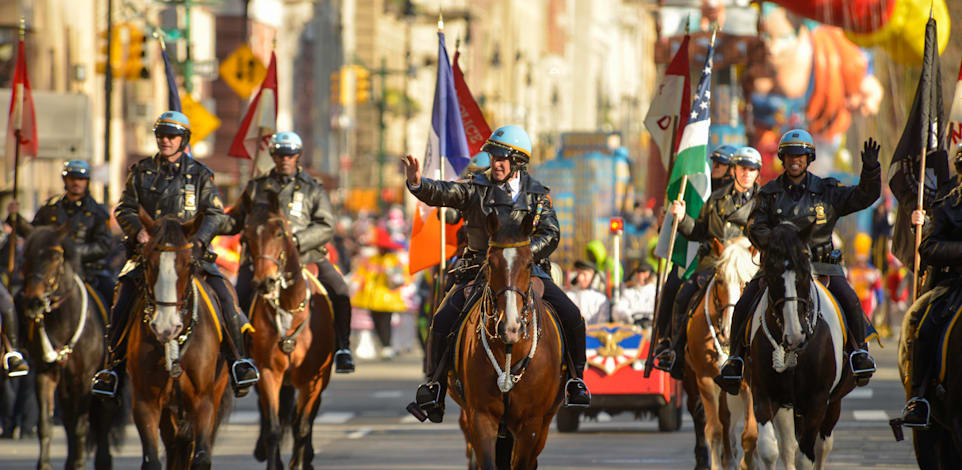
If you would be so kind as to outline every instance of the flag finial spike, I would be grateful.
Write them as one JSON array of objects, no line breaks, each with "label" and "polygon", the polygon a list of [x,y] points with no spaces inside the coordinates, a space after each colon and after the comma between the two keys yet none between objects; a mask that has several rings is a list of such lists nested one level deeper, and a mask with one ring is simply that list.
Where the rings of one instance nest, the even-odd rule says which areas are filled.
[{"label": "flag finial spike", "polygon": [[20,42],[25,40],[25,17],[21,15],[19,23],[19,38]]},{"label": "flag finial spike", "polygon": [[691,15],[690,11],[686,17],[685,26],[685,33],[686,35],[690,34]]},{"label": "flag finial spike", "polygon": [[456,54],[459,53],[460,43],[461,45],[461,39],[460,34],[456,39],[455,48],[455,52]]},{"label": "flag finial spike", "polygon": [[444,28],[443,14],[439,7],[439,13],[438,20],[437,24],[439,32],[443,32]]},{"label": "flag finial spike", "polygon": [[710,43],[712,47],[715,45],[716,36],[718,31],[717,22],[714,27],[713,27],[711,39]]},{"label": "flag finial spike", "polygon": [[153,37],[158,39],[160,43],[161,49],[166,52],[166,43],[162,34],[159,34],[157,30],[155,29],[152,33]]}]

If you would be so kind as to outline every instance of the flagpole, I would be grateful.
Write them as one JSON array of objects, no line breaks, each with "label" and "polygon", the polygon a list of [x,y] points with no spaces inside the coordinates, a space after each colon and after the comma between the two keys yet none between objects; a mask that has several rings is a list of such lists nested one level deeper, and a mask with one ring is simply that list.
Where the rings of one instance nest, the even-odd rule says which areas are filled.
[{"label": "flagpole", "polygon": [[[917,224],[915,232],[914,257],[913,282],[913,302],[918,298],[919,290],[918,281],[919,283],[920,258],[919,249],[922,238],[922,224]],[[922,212],[923,208],[925,169],[929,136],[927,133],[926,142],[922,150],[920,165],[920,170],[919,185],[917,203],[917,210]]]},{"label": "flagpole", "polygon": [[[444,278],[446,270],[446,212],[444,207],[439,208],[440,230],[440,262],[439,277],[441,289],[445,286]],[[439,154],[439,180],[444,182],[444,170],[445,166],[444,161],[444,156]],[[439,16],[437,25],[439,33],[443,33],[444,24],[443,19],[443,15],[439,9]],[[439,58],[438,67],[442,66]]]},{"label": "flagpole", "polygon": [[[18,83],[14,89],[15,97],[13,121],[14,126],[15,148],[15,160],[12,197],[15,202],[18,197],[20,152],[21,144],[21,135],[24,91],[24,87],[22,83]],[[7,271],[8,289],[12,283],[15,261],[15,254],[17,242],[17,224],[14,222],[8,243],[8,256]],[[22,44],[25,38],[25,18],[21,15],[19,29],[19,40]]]}]

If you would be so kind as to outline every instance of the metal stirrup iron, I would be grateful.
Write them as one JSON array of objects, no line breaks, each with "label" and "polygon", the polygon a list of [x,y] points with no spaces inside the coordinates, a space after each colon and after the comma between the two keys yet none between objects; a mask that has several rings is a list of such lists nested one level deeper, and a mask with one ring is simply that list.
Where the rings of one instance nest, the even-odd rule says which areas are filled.
[{"label": "metal stirrup iron", "polygon": [[[855,375],[863,374],[868,373],[874,373],[877,369],[877,364],[866,349],[857,349],[852,352],[849,356],[849,364],[850,368]],[[873,364],[871,368],[861,369],[856,370],[854,365],[853,360],[856,355],[864,355],[871,360]]]},{"label": "metal stirrup iron", "polygon": [[4,354],[3,359],[4,368],[8,371],[7,373],[8,377],[15,377],[27,375],[28,371],[27,370],[15,371],[11,371],[10,366],[10,359],[16,358],[23,362],[24,358],[20,352],[16,351],[12,351]]},{"label": "metal stirrup iron", "polygon": [[92,386],[91,392],[94,394],[103,396],[108,397],[115,397],[119,384],[119,375],[112,370],[107,370],[99,373],[92,379],[92,382],[95,382],[98,376],[106,375],[113,378],[112,388],[109,392],[105,390],[100,390]]},{"label": "metal stirrup iron", "polygon": [[[657,369],[661,370],[665,372],[670,372],[673,367],[676,360],[676,353],[671,346],[670,348],[661,352],[654,358],[654,362],[653,366]],[[664,365],[663,362],[667,362],[667,365]]]},{"label": "metal stirrup iron", "polygon": [[[568,388],[571,384],[575,383],[579,383],[584,384],[584,380],[573,378],[569,378],[565,384],[565,390],[563,407],[582,407],[586,408],[590,406],[586,404],[570,404],[568,398]],[[587,393],[590,403],[591,394],[589,390],[585,386],[585,393]]]},{"label": "metal stirrup iron", "polygon": [[914,403],[923,403],[926,409],[925,422],[921,424],[905,422],[903,418],[899,424],[906,427],[921,429],[926,429],[930,426],[931,406],[927,399],[920,397],[914,397],[909,400],[903,409],[902,416],[904,417],[909,407]]},{"label": "metal stirrup iron", "polygon": [[[733,364],[736,360],[740,365],[739,369],[741,373],[740,375],[726,375],[722,374],[722,380],[737,380],[742,381],[744,374],[744,360],[740,357],[736,356],[732,356],[727,359]],[[722,370],[725,370],[724,366]]]},{"label": "metal stirrup iron", "polygon": [[[231,367],[231,373],[234,380],[237,386],[243,386],[255,383],[259,380],[260,376],[259,371],[251,360],[245,358],[234,361]],[[255,378],[251,379],[247,379],[242,381],[238,380],[237,369],[243,362],[249,365],[254,369],[255,373]]]}]

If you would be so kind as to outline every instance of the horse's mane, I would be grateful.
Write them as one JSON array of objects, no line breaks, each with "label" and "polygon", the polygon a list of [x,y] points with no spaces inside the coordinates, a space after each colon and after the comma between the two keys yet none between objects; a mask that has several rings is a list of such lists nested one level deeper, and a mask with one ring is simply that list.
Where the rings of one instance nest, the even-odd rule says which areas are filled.
[{"label": "horse's mane", "polygon": [[722,252],[715,265],[716,269],[716,273],[725,283],[743,285],[750,281],[755,275],[758,270],[758,266],[754,263],[753,256],[751,252],[751,242],[745,237],[737,237],[728,243]]},{"label": "horse's mane", "polygon": [[161,242],[177,245],[183,245],[188,242],[181,220],[175,215],[167,215],[157,220],[153,233],[151,233],[152,243],[157,243]]},{"label": "horse's mane", "polygon": [[24,251],[25,260],[38,260],[38,256],[42,249],[59,244],[63,249],[64,259],[73,269],[75,273],[80,273],[81,261],[79,253],[75,245],[66,232],[61,232],[58,228],[51,226],[41,226],[34,229],[26,240]]},{"label": "horse's mane", "polygon": [[[795,226],[788,224],[779,224],[772,229],[768,242],[768,250],[764,253],[763,262],[766,272],[772,273],[781,272],[787,268],[806,273],[811,273],[811,265],[808,253]],[[787,266],[783,265],[787,260]]]}]

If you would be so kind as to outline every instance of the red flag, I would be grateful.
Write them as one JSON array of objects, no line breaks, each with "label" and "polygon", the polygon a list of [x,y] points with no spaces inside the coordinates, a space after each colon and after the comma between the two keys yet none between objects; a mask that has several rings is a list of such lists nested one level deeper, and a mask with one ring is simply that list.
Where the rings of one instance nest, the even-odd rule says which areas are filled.
[{"label": "red flag", "polygon": [[464,79],[464,75],[459,65],[459,51],[456,51],[452,64],[455,87],[460,107],[460,112],[466,137],[471,155],[477,154],[492,132],[484,117],[482,112],[472,95]]},{"label": "red flag", "polygon": [[946,145],[950,154],[954,157],[954,151],[962,145],[962,64],[960,68],[954,95],[950,110],[948,126],[945,133]]},{"label": "red flag", "polygon": [[261,150],[266,148],[268,139],[276,130],[277,104],[277,88],[276,57],[272,50],[268,68],[260,89],[251,102],[228,152],[229,156],[254,160],[254,166],[255,174],[268,171],[273,165],[269,158],[265,154],[261,155]]},{"label": "red flag", "polygon": [[13,160],[15,151],[14,145],[16,141],[15,130],[20,130],[20,156],[35,157],[38,153],[36,119],[31,88],[28,77],[25,53],[24,43],[21,39],[18,44],[17,61],[15,67],[12,85],[11,102],[8,117],[6,147],[8,159]]}]

